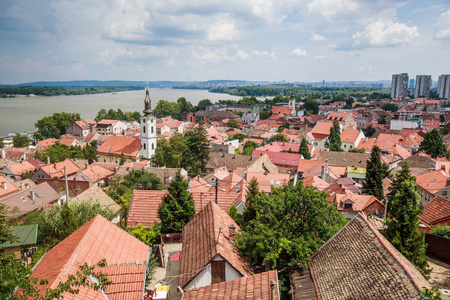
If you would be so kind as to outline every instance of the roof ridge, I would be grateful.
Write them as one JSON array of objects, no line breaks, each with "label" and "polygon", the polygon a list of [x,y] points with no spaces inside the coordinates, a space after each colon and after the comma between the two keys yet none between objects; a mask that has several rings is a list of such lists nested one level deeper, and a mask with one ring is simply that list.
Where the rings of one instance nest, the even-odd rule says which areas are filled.
[{"label": "roof ridge", "polygon": [[74,249],[69,259],[68,258],[68,263],[65,264],[62,269],[66,270],[62,271],[58,273],[60,274],[52,284],[53,288],[54,287],[61,282],[61,281],[70,269],[70,268],[73,264],[79,253],[79,251],[86,241],[92,232],[93,227],[95,227],[96,223],[102,218],[100,214],[97,214],[93,219],[78,229],[78,230],[87,225],[88,229],[84,234],[80,240],[80,241]]}]

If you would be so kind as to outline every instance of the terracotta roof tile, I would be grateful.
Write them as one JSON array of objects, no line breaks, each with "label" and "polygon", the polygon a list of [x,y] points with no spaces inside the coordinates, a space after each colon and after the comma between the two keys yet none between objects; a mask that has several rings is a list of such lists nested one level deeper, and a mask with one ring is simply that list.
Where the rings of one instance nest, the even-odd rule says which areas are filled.
[{"label": "terracotta roof tile", "polygon": [[431,202],[427,203],[424,207],[423,214],[419,215],[420,220],[424,222],[429,225],[435,225],[446,220],[450,220],[450,200],[445,199],[437,195]]},{"label": "terracotta roof tile", "polygon": [[248,300],[252,299],[257,300],[271,300],[271,281],[275,282],[275,286],[273,287],[274,293],[274,300],[280,299],[278,284],[277,271],[275,270],[270,271],[242,278],[218,283],[190,290],[184,291],[184,300],[192,300],[196,299],[201,300],[214,300],[218,299],[231,300]]},{"label": "terracotta roof tile", "polygon": [[137,156],[141,148],[141,140],[136,138],[129,138],[121,136],[110,136],[97,150],[98,153],[103,153],[120,155],[123,153],[124,155],[133,157]]}]

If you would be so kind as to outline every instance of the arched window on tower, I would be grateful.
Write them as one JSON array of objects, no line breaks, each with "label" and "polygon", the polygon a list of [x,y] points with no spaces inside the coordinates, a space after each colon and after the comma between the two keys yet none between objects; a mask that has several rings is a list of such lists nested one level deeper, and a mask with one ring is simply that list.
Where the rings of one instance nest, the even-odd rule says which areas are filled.
[{"label": "arched window on tower", "polygon": [[155,127],[151,126],[151,131],[152,135],[154,132],[154,128]]},{"label": "arched window on tower", "polygon": [[146,143],[144,143],[143,146],[144,150],[146,150]]},{"label": "arched window on tower", "polygon": [[152,143],[152,150],[154,150],[154,143]]},{"label": "arched window on tower", "polygon": [[146,126],[143,126],[143,133],[146,133]]}]

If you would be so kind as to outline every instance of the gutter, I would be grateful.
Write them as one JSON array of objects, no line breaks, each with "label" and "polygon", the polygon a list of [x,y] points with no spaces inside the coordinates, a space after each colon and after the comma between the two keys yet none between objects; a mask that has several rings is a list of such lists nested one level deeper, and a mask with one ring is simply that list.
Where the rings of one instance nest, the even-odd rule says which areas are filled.
[{"label": "gutter", "polygon": [[152,247],[149,246],[149,249],[147,259],[145,265],[145,273],[143,285],[142,298],[143,300],[145,297],[146,281],[146,277],[147,275],[149,262],[151,255],[152,251]]}]

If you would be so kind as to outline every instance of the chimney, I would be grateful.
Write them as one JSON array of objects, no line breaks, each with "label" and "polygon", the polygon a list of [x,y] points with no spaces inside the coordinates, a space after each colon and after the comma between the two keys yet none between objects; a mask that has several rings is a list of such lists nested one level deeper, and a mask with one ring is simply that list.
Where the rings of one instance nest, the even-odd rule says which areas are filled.
[{"label": "chimney", "polygon": [[1,152],[1,158],[4,159],[6,158],[6,154],[5,149],[2,149]]},{"label": "chimney", "polygon": [[50,159],[48,155],[47,158],[47,164],[50,164]]},{"label": "chimney", "polygon": [[33,202],[35,202],[35,194],[33,190],[31,190],[30,193],[30,197]]},{"label": "chimney", "polygon": [[447,177],[446,182],[446,186],[449,186],[450,184],[450,177]]},{"label": "chimney", "polygon": [[7,183],[6,182],[2,182],[1,185],[3,190],[6,191],[7,191]]},{"label": "chimney", "polygon": [[273,280],[270,281],[270,285],[271,291],[270,300],[275,300],[275,288],[276,282]]},{"label": "chimney", "polygon": [[326,171],[328,164],[328,159],[326,159],[325,162],[325,164],[323,168],[322,177],[321,179],[325,181],[326,181]]},{"label": "chimney", "polygon": [[235,236],[235,232],[236,226],[233,224],[229,224],[229,237],[231,242],[234,243],[236,239]]}]

